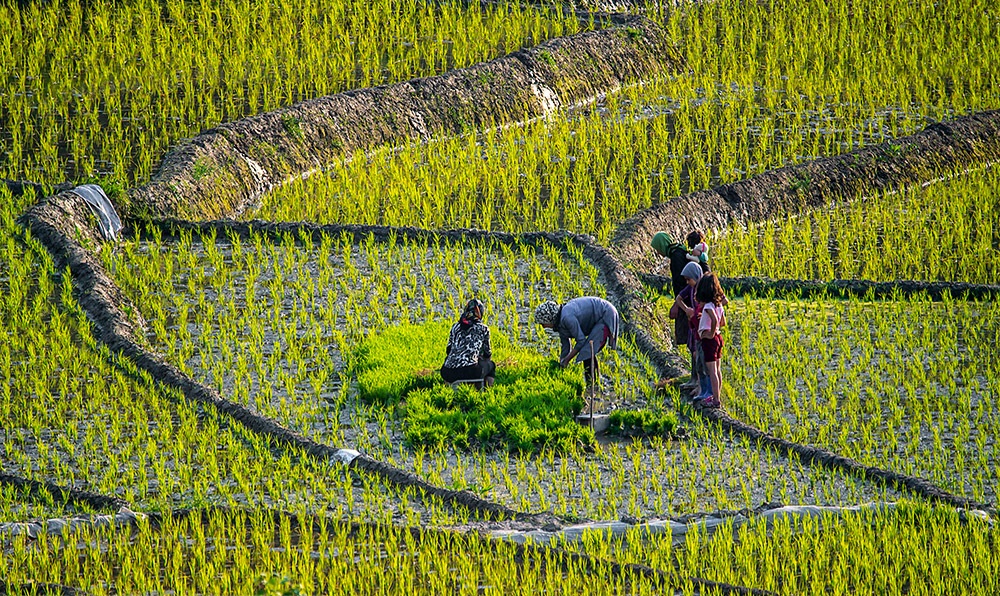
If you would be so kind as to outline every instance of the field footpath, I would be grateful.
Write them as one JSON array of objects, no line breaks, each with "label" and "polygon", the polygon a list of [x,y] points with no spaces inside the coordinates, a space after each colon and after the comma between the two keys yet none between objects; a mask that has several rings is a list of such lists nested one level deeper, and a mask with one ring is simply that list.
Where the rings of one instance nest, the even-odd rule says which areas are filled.
[{"label": "field footpath", "polygon": [[44,200],[30,208],[18,221],[50,252],[58,269],[68,268],[73,280],[74,294],[93,325],[95,338],[109,348],[112,353],[123,357],[148,373],[155,381],[178,390],[188,399],[214,407],[218,412],[237,421],[250,431],[270,438],[286,448],[298,449],[320,460],[373,474],[400,488],[415,488],[452,506],[461,506],[488,519],[534,520],[541,524],[551,521],[551,514],[534,515],[520,512],[483,499],[468,490],[456,491],[432,485],[414,474],[394,467],[349,449],[341,449],[313,441],[242,405],[225,399],[214,389],[187,376],[161,356],[146,349],[138,342],[144,324],[136,308],[125,298],[96,255],[102,245],[83,200],[71,192],[64,192]]},{"label": "field footpath", "polygon": [[648,245],[655,232],[663,231],[682,239],[692,229],[721,229],[736,223],[761,222],[807,209],[858,200],[887,191],[895,191],[1000,161],[1000,110],[992,110],[932,124],[917,133],[836,156],[820,158],[799,164],[775,169],[746,179],[671,199],[641,211],[619,225],[610,246],[619,258],[637,271],[650,271],[658,258]]},{"label": "field footpath", "polygon": [[[642,298],[640,278],[625,268],[611,251],[598,244],[589,236],[560,232],[541,232],[518,234],[467,229],[439,231],[414,228],[356,225],[322,225],[309,222],[223,221],[197,222],[178,220],[154,220],[165,236],[179,236],[181,231],[197,233],[205,232],[249,238],[254,233],[276,240],[289,234],[300,243],[304,236],[318,239],[324,235],[350,235],[356,243],[368,238],[378,242],[405,240],[427,240],[458,245],[470,241],[491,241],[507,245],[522,244],[538,248],[543,242],[564,250],[568,241],[581,248],[585,257],[599,269],[610,298],[619,308],[623,319],[623,331],[634,339],[637,346],[656,367],[662,377],[675,377],[686,373],[682,360],[676,353],[668,351],[652,338],[641,323],[647,306]],[[954,495],[921,478],[863,464],[823,448],[793,442],[770,434],[729,416],[724,410],[694,406],[704,418],[719,424],[730,433],[747,437],[759,446],[771,448],[787,456],[795,455],[803,462],[850,474],[883,485],[909,491],[926,499],[965,510],[983,511],[993,516],[997,513],[992,505],[979,503],[972,499]]]},{"label": "field footpath", "polygon": [[[742,295],[753,294],[761,297],[771,294],[787,297],[822,297],[837,298],[854,297],[863,299],[888,300],[910,296],[925,296],[934,301],[949,299],[971,301],[995,300],[1000,298],[1000,285],[976,284],[961,282],[930,282],[905,280],[879,282],[860,279],[840,279],[828,281],[788,279],[776,279],[757,277],[719,277],[723,289],[730,295]],[[670,277],[639,273],[642,283],[658,292],[670,287]]]}]

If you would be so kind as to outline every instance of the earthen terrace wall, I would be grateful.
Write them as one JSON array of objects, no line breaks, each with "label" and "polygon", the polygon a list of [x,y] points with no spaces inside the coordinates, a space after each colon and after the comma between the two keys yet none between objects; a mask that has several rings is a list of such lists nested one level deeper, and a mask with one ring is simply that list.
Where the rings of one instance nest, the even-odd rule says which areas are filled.
[{"label": "earthen terrace wall", "polygon": [[507,126],[538,119],[565,107],[582,103],[665,72],[677,72],[685,63],[658,25],[643,17],[623,17],[606,29],[556,39],[493,60],[437,76],[327,96],[215,127],[187,141],[166,156],[149,183],[129,191],[129,215],[210,219],[236,216],[258,203],[264,193],[288,180],[303,177],[354,154],[385,147],[396,147],[444,135],[456,135],[486,128]]}]

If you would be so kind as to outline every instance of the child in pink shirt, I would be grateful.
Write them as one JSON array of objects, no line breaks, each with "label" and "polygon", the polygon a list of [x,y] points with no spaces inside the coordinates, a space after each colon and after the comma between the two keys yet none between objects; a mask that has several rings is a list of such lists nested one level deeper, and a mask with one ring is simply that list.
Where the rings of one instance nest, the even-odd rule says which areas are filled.
[{"label": "child in pink shirt", "polygon": [[726,325],[724,306],[727,302],[722,290],[718,277],[711,273],[706,273],[699,282],[696,291],[696,298],[698,302],[704,304],[700,318],[698,329],[706,367],[711,384],[711,394],[701,403],[708,407],[721,407],[721,373],[720,362],[721,354],[724,343],[721,331]]}]

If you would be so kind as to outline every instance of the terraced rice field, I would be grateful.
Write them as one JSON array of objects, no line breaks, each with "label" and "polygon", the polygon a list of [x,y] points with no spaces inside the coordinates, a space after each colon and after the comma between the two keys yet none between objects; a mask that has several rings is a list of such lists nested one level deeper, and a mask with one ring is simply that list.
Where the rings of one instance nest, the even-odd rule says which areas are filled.
[{"label": "terraced rice field", "polygon": [[[635,274],[630,263],[609,266],[604,252],[622,220],[671,197],[910,134],[932,122],[1000,107],[1000,8],[968,0],[931,4],[866,1],[744,3],[721,0],[686,6],[649,5],[645,14],[663,27],[687,67],[533,122],[356,154],[273,191],[245,220],[405,226],[450,232],[297,226],[274,234],[262,223],[218,222],[206,227],[131,219],[117,244],[68,238],[81,254],[94,255],[92,269],[63,267],[45,235],[32,234],[18,218],[43,195],[0,189],[0,592],[34,594],[74,588],[88,594],[153,593],[636,593],[923,594],[994,593],[1000,568],[993,518],[998,497],[996,336],[1000,318],[995,302],[899,293],[890,299],[732,295],[723,364],[725,412],[781,440],[823,448],[872,468],[923,479],[972,505],[958,509],[927,491],[812,461],[735,431],[670,388],[656,390],[662,367],[687,362],[686,348],[670,346],[669,298],[620,281]],[[579,31],[611,26],[606,16],[574,14],[558,4],[313,0],[303,3],[101,1],[0,4],[0,176],[43,183],[99,181],[116,201],[152,175],[159,160],[199,131],[305,99],[445,72]],[[558,341],[534,323],[534,305],[583,295],[608,296],[621,303],[627,332],[602,364],[601,407],[669,415],[680,430],[597,436],[521,449],[498,443],[417,444],[406,431],[407,399],[386,406],[361,397],[357,351],[366,341],[408,325],[452,322],[469,298],[480,297],[497,340],[545,361],[558,356]],[[925,184],[759,222],[708,230],[714,266],[725,277],[998,282],[997,165],[982,163]],[[102,267],[116,288],[110,299],[140,331],[130,345],[112,339],[116,323],[97,316],[82,281]],[[17,488],[11,477],[90,491],[127,502],[128,527],[88,523],[109,509],[68,493]],[[526,545],[494,538],[501,532],[560,531],[576,524],[611,520],[623,525]],[[865,511],[771,518],[761,512],[783,505],[864,506]],[[654,534],[643,522],[668,519],[691,524],[684,535]],[[468,228],[512,232],[569,231],[595,238],[489,235]],[[55,519],[84,518],[81,526],[57,532]],[[663,339],[666,356],[643,343],[644,333]],[[696,524],[720,517],[731,520],[713,532]],[[642,34],[626,24],[613,35]]]},{"label": "terraced rice field", "polygon": [[601,103],[533,124],[356,157],[333,166],[325,173],[271,192],[261,209],[246,216],[272,220],[409,225],[432,228],[470,227],[519,231],[568,229],[609,240],[618,222],[653,203],[769,170],[909,134],[937,120],[998,105],[997,82],[1000,71],[989,57],[1000,52],[996,9],[975,2],[926,5],[907,3],[790,2],[752,3],[725,1],[706,3],[693,10],[665,10],[657,16],[687,60],[689,74],[654,79],[606,98]]},{"label": "terraced rice field", "polygon": [[861,202],[789,216],[782,220],[718,231],[716,269],[723,275],[747,275],[783,279],[859,279],[886,281],[897,279],[992,284],[1000,277],[997,260],[1000,241],[996,188],[1000,177],[1000,169],[993,167],[897,194],[876,195]]}]

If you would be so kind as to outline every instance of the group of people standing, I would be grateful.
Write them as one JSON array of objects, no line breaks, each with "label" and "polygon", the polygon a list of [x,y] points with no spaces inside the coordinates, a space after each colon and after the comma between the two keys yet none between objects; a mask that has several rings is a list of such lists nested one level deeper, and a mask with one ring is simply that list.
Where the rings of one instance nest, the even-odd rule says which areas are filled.
[{"label": "group of people standing", "polygon": [[687,236],[687,247],[675,242],[665,231],[655,234],[651,243],[656,252],[667,259],[671,273],[671,280],[675,298],[669,314],[670,318],[675,320],[675,338],[678,345],[686,344],[690,353],[692,373],[690,381],[680,387],[692,391],[692,398],[707,407],[721,407],[722,390],[720,360],[724,343],[721,331],[726,325],[725,310],[728,300],[723,293],[719,279],[710,269],[708,262],[708,247],[701,232],[695,231]]},{"label": "group of people standing", "polygon": [[[687,236],[687,246],[677,243],[665,232],[655,234],[651,243],[655,251],[668,260],[675,299],[670,311],[670,318],[675,320],[675,337],[678,345],[686,344],[690,352],[692,377],[682,388],[693,391],[692,398],[707,407],[721,407],[722,390],[720,360],[724,343],[721,331],[726,325],[725,307],[728,303],[718,278],[710,269],[708,255],[709,249],[702,234],[696,231]],[[535,308],[535,322],[545,328],[557,331],[561,342],[560,366],[566,367],[573,361],[583,363],[586,384],[594,384],[600,377],[597,355],[605,346],[616,347],[620,324],[619,312],[608,300],[590,296],[572,299],[562,305],[548,300]],[[451,328],[441,375],[446,382],[475,382],[481,387],[493,385],[497,367],[493,361],[489,327],[483,323],[485,306],[477,298],[467,304],[458,320]]]}]

